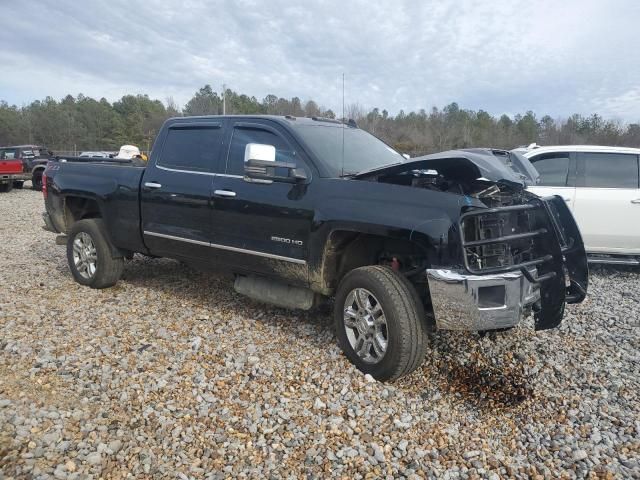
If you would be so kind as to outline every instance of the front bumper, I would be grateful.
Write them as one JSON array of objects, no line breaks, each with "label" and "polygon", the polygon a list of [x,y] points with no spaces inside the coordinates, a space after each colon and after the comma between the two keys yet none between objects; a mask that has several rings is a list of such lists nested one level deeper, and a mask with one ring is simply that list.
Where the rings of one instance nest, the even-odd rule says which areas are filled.
[{"label": "front bumper", "polygon": [[[528,314],[533,303],[540,299],[539,286],[528,281],[521,271],[517,271],[488,275],[471,275],[462,270],[427,269],[427,277],[437,329],[476,331],[496,330],[515,326]],[[536,277],[536,269],[528,270],[532,277]]]}]

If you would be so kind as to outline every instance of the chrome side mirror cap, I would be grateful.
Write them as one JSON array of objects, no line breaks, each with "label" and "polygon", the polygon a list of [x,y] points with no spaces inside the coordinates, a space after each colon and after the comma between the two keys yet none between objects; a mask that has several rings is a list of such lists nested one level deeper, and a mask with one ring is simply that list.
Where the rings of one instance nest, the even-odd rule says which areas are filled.
[{"label": "chrome side mirror cap", "polygon": [[276,149],[273,145],[252,143],[248,143],[245,148],[244,160],[245,164],[245,169],[247,164],[254,161],[261,162],[276,162]]}]

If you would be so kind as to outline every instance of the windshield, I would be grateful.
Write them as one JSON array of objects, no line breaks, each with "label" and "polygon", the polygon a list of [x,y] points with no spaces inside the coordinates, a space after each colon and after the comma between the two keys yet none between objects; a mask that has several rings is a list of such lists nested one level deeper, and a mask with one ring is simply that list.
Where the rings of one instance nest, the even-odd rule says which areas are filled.
[{"label": "windshield", "polygon": [[[404,159],[400,154],[380,140],[363,130],[338,124],[330,125],[295,125],[294,128],[318,159],[326,168],[332,177],[338,177],[344,175],[352,175],[360,172],[387,165],[401,163]],[[344,163],[343,160],[343,132],[344,134]]]}]

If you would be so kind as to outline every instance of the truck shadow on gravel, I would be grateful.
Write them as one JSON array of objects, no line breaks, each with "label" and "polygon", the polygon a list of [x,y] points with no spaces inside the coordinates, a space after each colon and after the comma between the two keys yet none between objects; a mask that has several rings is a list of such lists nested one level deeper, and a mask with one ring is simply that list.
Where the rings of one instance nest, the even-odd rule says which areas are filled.
[{"label": "truck shadow on gravel", "polygon": [[[410,375],[398,381],[394,385],[408,394],[426,395],[436,390],[455,402],[460,402],[479,409],[491,411],[509,409],[522,405],[534,398],[534,377],[526,374],[522,362],[514,361],[511,351],[492,345],[494,352],[491,357],[483,351],[478,334],[466,333],[439,332],[431,335],[430,347],[422,367]],[[313,347],[324,349],[335,346],[335,335],[333,325],[332,302],[310,311],[292,311],[260,303],[239,295],[234,291],[232,278],[223,272],[199,271],[181,263],[163,259],[138,258],[125,267],[123,281],[132,286],[157,289],[214,310],[223,310],[234,315],[245,315],[265,323],[274,323],[289,334],[297,334],[302,324],[313,329],[315,335],[306,335],[299,341],[310,342]],[[467,352],[464,359],[460,358],[459,352]]]}]

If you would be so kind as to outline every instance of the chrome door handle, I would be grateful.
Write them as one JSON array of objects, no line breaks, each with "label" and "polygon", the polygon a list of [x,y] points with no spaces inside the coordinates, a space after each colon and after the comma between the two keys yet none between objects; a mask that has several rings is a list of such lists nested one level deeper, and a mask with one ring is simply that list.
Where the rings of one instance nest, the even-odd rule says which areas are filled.
[{"label": "chrome door handle", "polygon": [[640,198],[636,199],[631,200],[631,203],[634,204],[640,204]]},{"label": "chrome door handle", "polygon": [[215,190],[214,193],[214,195],[218,196],[227,197],[234,197],[236,196],[236,192],[228,190]]},{"label": "chrome door handle", "polygon": [[148,188],[157,189],[162,187],[163,186],[159,183],[153,182],[145,182],[144,186]]}]

